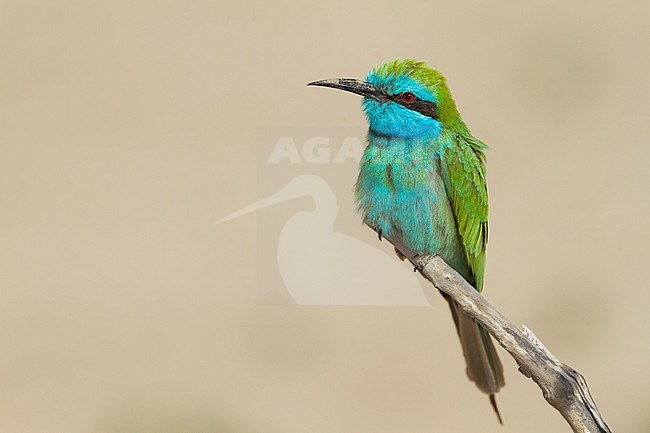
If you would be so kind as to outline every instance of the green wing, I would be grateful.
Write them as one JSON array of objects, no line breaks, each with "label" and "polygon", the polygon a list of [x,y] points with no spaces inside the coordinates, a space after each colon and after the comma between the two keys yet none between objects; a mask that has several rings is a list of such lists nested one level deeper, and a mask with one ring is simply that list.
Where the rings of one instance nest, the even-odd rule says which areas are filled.
[{"label": "green wing", "polygon": [[452,205],[458,230],[474,280],[476,289],[480,292],[483,287],[483,282],[485,262],[485,252],[488,235],[488,199],[485,174],[485,157],[483,152],[487,149],[486,145],[471,136],[455,135],[454,142],[450,147],[446,148],[442,158],[443,177],[447,194]]}]

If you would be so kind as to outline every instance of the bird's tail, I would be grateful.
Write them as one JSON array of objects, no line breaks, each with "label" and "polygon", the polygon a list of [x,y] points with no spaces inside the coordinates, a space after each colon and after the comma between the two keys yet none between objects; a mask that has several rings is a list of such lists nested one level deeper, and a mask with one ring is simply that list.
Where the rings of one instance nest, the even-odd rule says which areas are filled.
[{"label": "bird's tail", "polygon": [[470,380],[474,382],[479,389],[490,396],[490,401],[496,413],[500,423],[503,423],[493,395],[505,385],[503,368],[489,333],[472,318],[463,312],[459,305],[447,297],[461,344],[467,367],[466,371]]}]

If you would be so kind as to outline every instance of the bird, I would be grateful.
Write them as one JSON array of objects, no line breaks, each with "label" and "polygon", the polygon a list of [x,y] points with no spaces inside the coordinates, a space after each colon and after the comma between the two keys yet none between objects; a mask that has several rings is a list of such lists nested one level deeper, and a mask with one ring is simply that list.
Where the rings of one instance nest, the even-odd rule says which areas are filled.
[{"label": "bird", "polygon": [[[340,78],[313,81],[307,85],[338,89],[362,96],[362,108],[368,122],[367,143],[361,160],[355,190],[355,201],[365,224],[382,236],[398,239],[405,248],[395,251],[401,259],[407,258],[423,265],[434,256],[439,256],[479,292],[483,290],[486,246],[488,239],[488,200],[485,163],[488,146],[473,135],[461,117],[444,76],[421,61],[397,58],[374,66],[364,79]],[[499,422],[503,423],[494,395],[505,385],[503,368],[489,333],[461,309],[455,301],[441,292],[449,304],[466,363],[466,373],[479,389],[487,394]]]}]

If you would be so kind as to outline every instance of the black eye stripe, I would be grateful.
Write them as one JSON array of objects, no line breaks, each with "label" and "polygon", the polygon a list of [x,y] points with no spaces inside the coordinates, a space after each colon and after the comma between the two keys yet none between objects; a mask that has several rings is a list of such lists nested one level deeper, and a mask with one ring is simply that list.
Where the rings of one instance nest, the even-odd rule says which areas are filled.
[{"label": "black eye stripe", "polygon": [[405,103],[401,98],[401,94],[394,95],[389,95],[389,99],[394,102],[399,104],[411,110],[416,111],[424,115],[432,118],[438,120],[438,108],[436,103],[434,102],[423,100],[417,97],[414,101],[409,103]]}]

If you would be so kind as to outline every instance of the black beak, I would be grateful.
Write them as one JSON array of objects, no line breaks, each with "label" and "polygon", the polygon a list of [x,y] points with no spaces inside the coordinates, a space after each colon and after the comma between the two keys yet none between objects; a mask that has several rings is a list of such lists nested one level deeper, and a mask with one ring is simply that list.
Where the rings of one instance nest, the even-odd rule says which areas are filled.
[{"label": "black beak", "polygon": [[308,85],[334,88],[350,92],[379,101],[386,101],[387,98],[385,94],[372,84],[361,80],[348,78],[337,78],[335,79],[328,79],[311,82]]}]

